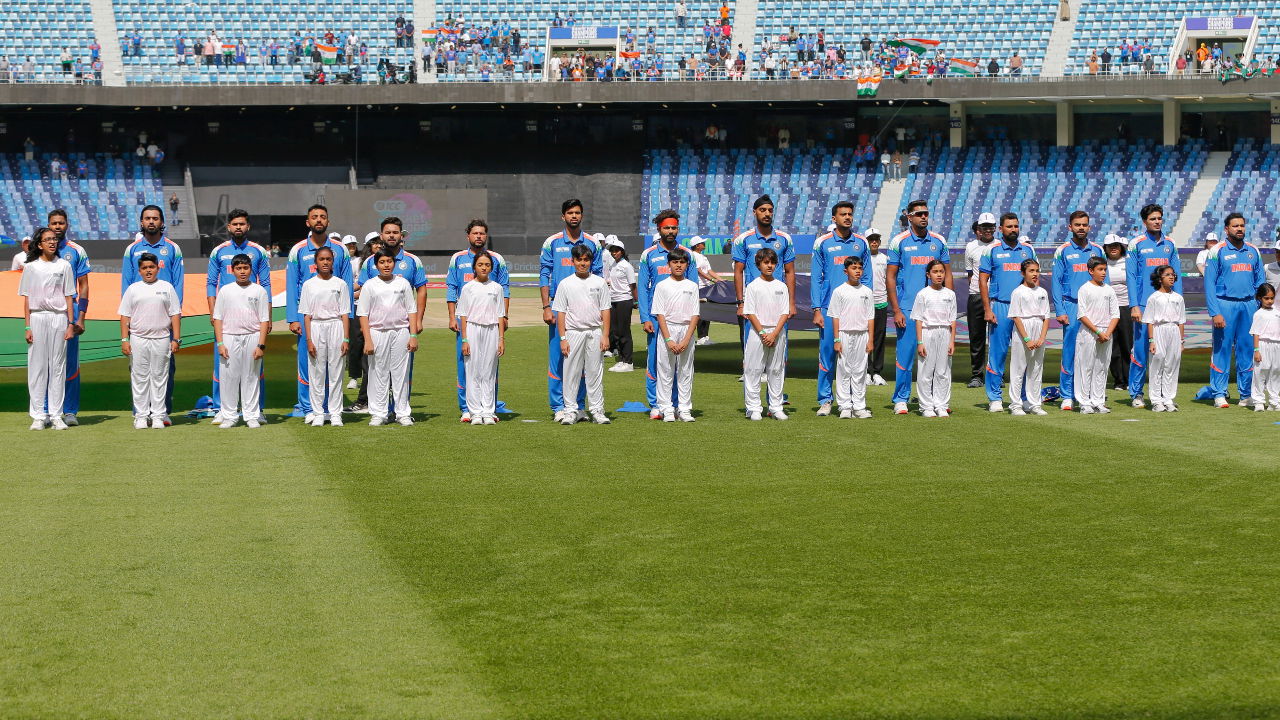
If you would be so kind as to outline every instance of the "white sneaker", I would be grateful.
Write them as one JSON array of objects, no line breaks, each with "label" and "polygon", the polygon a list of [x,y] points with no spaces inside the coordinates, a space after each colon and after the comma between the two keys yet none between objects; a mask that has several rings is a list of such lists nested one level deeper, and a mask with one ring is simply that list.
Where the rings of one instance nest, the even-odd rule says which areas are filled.
[{"label": "white sneaker", "polygon": [[656,408],[651,409],[649,416],[651,420],[661,420],[663,417],[662,411]]},{"label": "white sneaker", "polygon": [[705,346],[713,344],[713,341],[708,336],[697,339],[696,345],[701,346]]},{"label": "white sneaker", "polygon": [[929,418],[936,418],[937,416],[936,412],[931,409],[926,409],[922,411],[922,417]]},{"label": "white sneaker", "polygon": [[29,430],[44,430],[46,425],[45,420],[34,420],[30,426]]},{"label": "white sneaker", "polygon": [[1026,412],[1022,406],[1018,404],[1012,404],[1010,410],[1011,416],[1025,416]]},{"label": "white sneaker", "polygon": [[228,429],[232,428],[236,425],[237,421],[234,419],[227,419],[219,422],[219,427],[223,429]]},{"label": "white sneaker", "polygon": [[936,416],[940,418],[946,418],[950,416],[951,412],[950,408],[944,408],[942,409],[937,409],[935,412]]},{"label": "white sneaker", "polygon": [[1153,402],[1151,408],[1151,412],[1165,412],[1165,408],[1163,404]]},{"label": "white sneaker", "polygon": [[605,351],[600,355],[604,358],[612,358],[617,354],[613,351]]},{"label": "white sneaker", "polygon": [[325,416],[321,414],[317,414],[319,415],[314,415],[312,420],[308,424],[315,427],[322,427],[325,422]]},{"label": "white sneaker", "polygon": [[569,411],[565,410],[557,414],[557,421],[563,425],[574,425],[576,421],[576,411]]},{"label": "white sneaker", "polygon": [[783,421],[788,420],[790,416],[787,416],[783,410],[778,410],[770,413],[770,417],[776,420]]},{"label": "white sneaker", "polygon": [[386,420],[384,417],[378,416],[372,416],[368,425],[373,426],[381,426],[385,424]]},{"label": "white sneaker", "polygon": [[858,419],[867,419],[872,417],[871,411],[864,409],[854,411],[853,416]]},{"label": "white sneaker", "polygon": [[[159,418],[163,427],[168,427],[172,425],[172,421],[168,414],[162,414]],[[153,427],[154,423],[155,418],[153,418]]]},{"label": "white sneaker", "polygon": [[469,411],[465,411],[461,414],[460,421],[462,423],[472,423],[472,416]]},{"label": "white sneaker", "polygon": [[149,423],[148,418],[135,418],[134,423],[134,429],[148,429]]},{"label": "white sneaker", "polygon": [[[64,413],[61,420],[66,426],[71,427],[78,426],[78,417],[73,413]],[[59,429],[56,426],[55,424],[55,429]]]},{"label": "white sneaker", "polygon": [[886,382],[882,376],[878,374],[872,375],[872,382],[877,386],[881,386],[886,385]]},{"label": "white sneaker", "polygon": [[1216,397],[1214,400],[1214,406],[1217,408],[1228,408],[1230,405],[1225,397]]},{"label": "white sneaker", "polygon": [[355,378],[351,378],[346,385],[346,389],[351,390],[358,390],[359,384]]},{"label": "white sneaker", "polygon": [[898,415],[905,415],[909,412],[907,402],[898,402],[894,404],[894,413]]},{"label": "white sneaker", "polygon": [[162,416],[158,418],[153,418],[151,421],[151,429],[162,429],[166,427],[171,424],[164,421],[168,418]]},{"label": "white sneaker", "polygon": [[607,370],[610,372],[626,372],[630,370],[630,366],[626,363],[622,362],[617,362]]},{"label": "white sneaker", "polygon": [[751,411],[747,413],[747,419],[753,421],[759,421],[763,418],[760,411]]},{"label": "white sneaker", "polygon": [[590,417],[587,411],[580,408],[576,413],[574,417],[574,423],[589,421]]},{"label": "white sneaker", "polygon": [[690,412],[686,411],[680,411],[678,414],[678,419],[682,422],[686,422],[690,423],[695,422],[695,419]]},{"label": "white sneaker", "polygon": [[1071,399],[1066,399],[1061,402],[1060,406],[1060,410],[1064,411],[1069,412],[1073,410],[1073,403]]},{"label": "white sneaker", "polygon": [[1264,405],[1260,404],[1255,404],[1252,408],[1254,412],[1264,412],[1266,409]]},{"label": "white sneaker", "polygon": [[340,427],[344,425],[340,415],[334,415],[330,420],[330,425],[333,427]]},{"label": "white sneaker", "polygon": [[1096,412],[1100,414],[1107,414],[1112,412],[1110,408],[1104,405],[1101,405],[1096,408]]},{"label": "white sneaker", "polygon": [[[305,415],[303,420],[304,424],[311,425],[315,425],[314,421],[316,417],[316,413],[312,412],[305,413]],[[323,424],[323,415],[321,415],[321,424]]]},{"label": "white sneaker", "polygon": [[739,375],[737,378],[737,382],[741,383],[744,382],[744,377],[743,375]]},{"label": "white sneaker", "polygon": [[1141,408],[1145,407],[1145,403],[1141,397],[1134,397],[1131,404],[1132,408]]},{"label": "white sneaker", "polygon": [[414,425],[414,421],[412,417],[406,416],[397,419],[397,422],[402,426],[408,427]]},{"label": "white sneaker", "polygon": [[496,416],[485,416],[483,423],[485,425],[494,425],[498,424],[498,420],[497,420]]},{"label": "white sneaker", "polygon": [[1253,407],[1253,402],[1252,398],[1248,397],[1243,397],[1239,400],[1238,405],[1240,407]]},{"label": "white sneaker", "polygon": [[1048,414],[1041,406],[1037,405],[1031,407],[1030,412],[1031,414],[1039,416],[1044,416]]},{"label": "white sneaker", "polygon": [[1166,412],[1178,412],[1178,407],[1174,403],[1170,403],[1166,405]]},{"label": "white sneaker", "polygon": [[1090,406],[1086,405],[1082,405],[1079,411],[1081,415],[1082,414],[1094,414],[1094,409]]},{"label": "white sneaker", "polygon": [[662,418],[663,422],[676,422],[676,416],[674,411],[668,411],[663,414]]},{"label": "white sneaker", "polygon": [[816,413],[816,415],[820,417],[824,417],[830,415],[832,409],[832,405],[829,401],[824,403],[822,403]]},{"label": "white sneaker", "polygon": [[609,418],[603,413],[592,413],[592,421],[596,424],[610,424],[611,422]]},{"label": "white sneaker", "polygon": [[259,419],[255,418],[251,419],[246,419],[246,427],[252,429],[256,429],[260,427],[261,423]]},{"label": "white sneaker", "polygon": [[846,408],[839,411],[839,419],[851,419],[853,416],[853,412],[850,408]]},{"label": "white sneaker", "polygon": [[989,403],[989,412],[996,413],[1003,412],[1003,405],[1001,401],[993,401]]}]

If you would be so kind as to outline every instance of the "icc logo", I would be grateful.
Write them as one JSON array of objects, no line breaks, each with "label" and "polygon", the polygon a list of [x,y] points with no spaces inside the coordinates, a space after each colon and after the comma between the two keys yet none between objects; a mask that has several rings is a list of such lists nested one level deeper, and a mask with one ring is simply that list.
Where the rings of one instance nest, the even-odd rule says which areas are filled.
[{"label": "icc logo", "polygon": [[379,200],[374,203],[374,210],[379,213],[386,214],[403,213],[407,205],[402,200],[394,199],[387,199],[385,200]]}]

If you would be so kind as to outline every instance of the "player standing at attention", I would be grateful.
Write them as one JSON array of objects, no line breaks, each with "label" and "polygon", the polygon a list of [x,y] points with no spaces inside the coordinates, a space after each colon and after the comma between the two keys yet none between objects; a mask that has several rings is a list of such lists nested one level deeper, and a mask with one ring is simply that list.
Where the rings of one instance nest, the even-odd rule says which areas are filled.
[{"label": "player standing at attention", "polygon": [[[152,253],[143,253],[136,261],[141,279],[131,284],[123,293],[119,307],[122,352],[130,361],[134,424],[135,429],[164,429],[167,419],[166,390],[170,385],[171,358],[180,345],[182,307],[176,288],[169,282],[158,278],[160,259]],[[131,255],[125,259],[132,262]]]},{"label": "player standing at attention", "polygon": [[1184,298],[1172,289],[1179,273],[1170,266],[1162,266],[1153,271],[1150,281],[1157,291],[1149,297],[1142,322],[1148,325],[1151,388],[1150,395],[1153,412],[1177,412],[1174,402],[1177,390],[1181,357],[1185,335],[1186,316]]},{"label": "player standing at attention", "polygon": [[265,420],[261,411],[260,385],[263,374],[262,361],[270,328],[271,299],[264,287],[250,280],[254,272],[254,261],[248,254],[238,254],[230,260],[230,267],[236,281],[218,289],[211,315],[214,324],[215,346],[222,365],[221,381],[220,428],[233,428],[242,413],[248,428],[258,428]]},{"label": "player standing at attention", "polygon": [[690,264],[690,256],[682,247],[671,252],[669,260],[671,275],[656,286],[651,310],[663,339],[659,352],[657,368],[657,387],[676,386],[678,392],[674,398],[665,392],[657,394],[657,400],[664,422],[674,422],[677,418],[684,422],[695,422],[692,413],[692,387],[694,368],[695,327],[699,317],[699,296],[696,284],[685,276]]},{"label": "player standing at attention", "polygon": [[1246,224],[1241,213],[1230,213],[1224,221],[1226,239],[1210,250],[1206,261],[1205,282],[1205,295],[1212,322],[1212,354],[1210,366],[1210,387],[1216,407],[1225,408],[1229,405],[1226,399],[1233,353],[1236,367],[1236,383],[1241,407],[1250,407],[1253,366],[1253,345],[1248,330],[1256,304],[1256,291],[1266,280],[1263,268],[1264,261],[1258,248],[1245,240]]},{"label": "player standing at attention", "polygon": [[740,341],[745,352],[745,344],[748,334],[743,309],[745,287],[760,275],[755,263],[755,258],[759,250],[768,247],[778,255],[791,303],[790,312],[794,317],[795,309],[795,252],[793,240],[789,234],[773,228],[774,204],[767,194],[756,199],[753,204],[755,228],[740,234],[733,240],[732,249],[735,293],[740,332]]},{"label": "player standing at attention", "polygon": [[[229,212],[226,228],[229,240],[214,247],[210,254],[207,269],[206,292],[211,324],[217,293],[223,287],[237,281],[232,269],[232,260],[239,255],[246,255],[251,262],[250,282],[261,285],[268,298],[272,297],[269,254],[262,246],[248,240],[250,225],[248,213],[241,209],[234,209]],[[211,396],[215,422],[220,420],[217,412],[221,402],[220,377],[223,361],[219,351],[215,348],[214,357],[213,388]],[[259,398],[264,394],[260,387]]]},{"label": "player standing at attention", "polygon": [[556,419],[563,425],[572,425],[589,417],[577,404],[578,383],[585,380],[587,403],[591,419],[598,424],[608,424],[603,402],[603,353],[608,349],[609,313],[611,306],[608,286],[602,277],[590,273],[595,260],[591,246],[581,244],[572,247],[571,256],[575,274],[560,281],[552,308],[556,314],[564,365],[564,408]]},{"label": "player standing at attention", "polygon": [[1257,375],[1252,389],[1253,407],[1255,411],[1270,410],[1280,410],[1280,315],[1274,306],[1275,296],[1275,288],[1269,283],[1264,283],[1256,292],[1258,307],[1254,314],[1250,332],[1253,337],[1254,347],[1254,360],[1257,365]]},{"label": "player standing at attention", "polygon": [[[559,334],[557,319],[552,309],[556,289],[562,280],[574,274],[571,252],[575,245],[586,244],[592,249],[594,260],[590,273],[603,276],[603,261],[600,243],[589,233],[584,232],[581,227],[584,211],[583,201],[575,198],[562,202],[561,217],[565,229],[548,237],[541,247],[539,282],[544,324],[548,325],[548,398],[551,409],[557,416],[564,408],[562,384],[564,357],[561,351],[561,338]],[[585,400],[586,384],[580,387],[577,403],[580,408]]]},{"label": "player standing at attention", "polygon": [[[311,345],[299,306],[303,286],[318,273],[317,252],[328,247],[332,253],[332,275],[347,285],[349,300],[353,286],[353,271],[346,248],[340,243],[340,237],[334,238],[326,235],[330,223],[325,205],[315,204],[307,209],[306,222],[310,234],[290,248],[286,270],[286,317],[291,332],[297,336],[297,400],[289,417],[304,417],[305,424],[316,425],[314,416],[326,414],[314,412],[312,400],[315,395],[310,386],[310,371],[314,358],[309,349]],[[340,384],[338,400],[329,399],[321,404],[325,407],[337,406],[341,410]],[[335,333],[331,326],[321,326]],[[336,374],[341,374],[340,363]],[[319,425],[324,425],[322,416]]]},{"label": "player standing at attention", "polygon": [[920,291],[914,299],[911,316],[914,326],[920,374],[919,387],[920,406],[923,418],[948,417],[951,391],[951,359],[954,353],[957,307],[954,290],[944,285],[948,270],[947,264],[935,258],[929,262],[925,269],[930,284]]},{"label": "player standing at attention", "polygon": [[1039,263],[1034,259],[1025,259],[1021,263],[1023,282],[1012,292],[1008,312],[1014,326],[1014,335],[1010,363],[1010,415],[1019,416],[1027,414],[1046,415],[1042,407],[1042,391],[1044,346],[1047,336],[1050,315],[1049,294],[1039,284]]},{"label": "player standing at attention", "polygon": [[498,359],[506,352],[504,339],[506,315],[509,301],[502,284],[492,279],[495,261],[489,253],[482,250],[469,258],[472,278],[463,286],[457,296],[457,301],[450,306],[451,316],[456,318],[463,358],[465,362],[466,402],[472,426],[496,424],[496,394],[498,375]]},{"label": "player standing at attention", "polygon": [[610,288],[611,302],[610,333],[610,347],[618,359],[608,371],[613,372],[630,372],[634,370],[631,330],[631,319],[638,293],[637,274],[629,260],[623,243],[613,235],[606,239],[606,250],[614,260],[606,276],[606,281]]},{"label": "player standing at attention", "polygon": [[786,285],[773,276],[779,260],[777,253],[768,247],[757,250],[754,260],[760,274],[747,286],[744,296],[743,315],[752,328],[744,350],[743,376],[746,412],[749,420],[761,420],[760,384],[763,378],[767,387],[768,402],[767,413],[776,420],[788,420],[784,407],[784,391],[787,344],[787,322],[791,316],[792,303]]},{"label": "player standing at attention", "polygon": [[984,370],[987,360],[987,329],[985,317],[985,311],[980,292],[979,267],[983,255],[995,240],[996,218],[992,213],[982,212],[972,227],[975,238],[965,246],[965,267],[968,281],[967,320],[971,366],[971,376],[967,388],[977,388],[985,386]]},{"label": "player standing at attention", "polygon": [[886,385],[882,376],[884,355],[884,348],[888,318],[888,307],[886,275],[887,271],[887,254],[881,251],[882,234],[877,228],[868,228],[863,235],[867,240],[871,257],[871,268],[864,268],[864,275],[869,275],[872,279],[871,286],[875,310],[875,323],[873,337],[874,348],[868,361],[869,385]]},{"label": "player standing at attention", "polygon": [[54,429],[65,430],[68,426],[63,419],[64,399],[67,385],[65,380],[67,346],[74,336],[74,306],[77,283],[76,271],[67,260],[59,255],[59,236],[53,229],[42,227],[34,231],[29,245],[28,258],[19,281],[19,294],[23,299],[25,338],[28,345],[27,364],[30,415],[33,421],[29,429],[42,430],[50,423]]},{"label": "player standing at attention", "polygon": [[[461,422],[472,422],[474,414],[470,409],[466,399],[467,389],[465,360],[460,325],[456,318],[456,309],[462,288],[477,276],[474,267],[475,259],[482,254],[488,254],[491,266],[489,276],[499,287],[503,300],[499,321],[504,333],[506,328],[510,294],[508,265],[502,255],[486,249],[489,239],[487,222],[483,219],[471,219],[466,228],[467,248],[456,253],[451,257],[446,275],[446,303],[450,330],[455,331],[458,404]],[[494,399],[495,409],[503,404]],[[496,383],[496,359],[493,370]],[[491,415],[496,418],[496,410]]]},{"label": "player standing at attention", "polygon": [[79,336],[85,332],[85,321],[89,300],[89,287],[88,276],[91,270],[87,253],[82,246],[68,240],[68,217],[65,210],[55,209],[47,214],[48,226],[58,237],[58,253],[72,268],[76,276],[76,299],[73,308],[72,336],[67,344],[65,378],[66,386],[63,404],[62,420],[69,426],[77,426],[80,400]]},{"label": "player standing at attention", "polygon": [[[1169,265],[1176,268],[1181,267],[1176,245],[1163,232],[1163,208],[1155,203],[1142,207],[1140,214],[1146,231],[1130,240],[1126,267],[1127,281],[1130,298],[1131,316],[1134,322],[1129,380],[1129,392],[1134,408],[1143,408],[1145,403],[1142,398],[1149,358],[1149,339],[1146,334],[1148,329],[1141,321],[1147,299],[1154,291],[1148,281],[1151,271],[1163,265]],[[1173,292],[1182,293],[1182,281],[1180,273]]]},{"label": "player standing at attention", "polygon": [[847,284],[844,260],[849,257],[857,257],[862,267],[870,267],[871,255],[865,238],[852,230],[854,207],[851,201],[839,201],[832,208],[833,229],[818,236],[813,247],[810,286],[814,325],[820,330],[819,341],[817,386],[818,416],[830,415],[833,396],[832,386],[836,373],[835,333],[829,321],[828,305],[835,290]]},{"label": "player standing at attention", "polygon": [[[406,278],[395,274],[396,268],[403,262],[402,255],[389,247],[374,257],[378,275],[362,285],[357,306],[357,313],[365,340],[365,353],[371,357],[368,370],[370,426],[379,426],[386,423],[390,411],[394,410],[398,424],[404,426],[414,425],[409,404],[412,354],[418,347],[417,335],[420,330],[420,318],[417,294]],[[393,408],[388,406],[389,394]]]},{"label": "player standing at attention", "polygon": [[1119,321],[1119,305],[1113,288],[1105,282],[1108,271],[1107,260],[1092,257],[1088,262],[1090,281],[1079,289],[1077,311],[1080,323],[1087,332],[1078,334],[1075,358],[1075,390],[1082,414],[1109,413],[1110,409],[1105,404],[1107,363],[1110,357],[1112,336]]},{"label": "player standing at attention", "polygon": [[873,292],[861,283],[863,264],[859,257],[849,256],[844,259],[845,281],[833,291],[827,311],[832,323],[835,337],[834,348],[838,355],[834,391],[840,419],[865,419],[871,417],[871,412],[866,409],[865,394],[867,382],[866,365],[874,345],[875,313]]},{"label": "player standing at attention", "polygon": [[911,313],[914,301],[920,291],[929,286],[927,268],[934,259],[941,262],[945,288],[951,289],[953,283],[945,237],[928,229],[930,211],[925,200],[912,200],[905,209],[910,229],[894,236],[887,251],[886,288],[889,306],[894,321],[896,337],[895,382],[893,397],[895,414],[904,415],[908,412],[907,404],[911,395],[912,371],[917,353],[918,334]]},{"label": "player standing at attention", "polygon": [[[640,257],[636,280],[639,311],[647,342],[646,397],[650,411],[650,419],[662,419],[662,414],[656,401],[657,389],[656,378],[658,334],[655,319],[651,308],[656,286],[671,275],[670,257],[677,250],[687,254],[677,241],[679,233],[679,216],[674,210],[666,209],[656,215],[653,222],[657,228],[657,241],[644,250]],[[664,391],[672,395],[673,403],[677,392],[675,386],[668,386]]]},{"label": "player standing at attention", "polygon": [[1091,218],[1084,210],[1078,210],[1071,213],[1068,220],[1068,227],[1072,238],[1055,249],[1050,282],[1051,296],[1063,334],[1060,371],[1061,410],[1069,411],[1073,410],[1074,374],[1073,376],[1075,343],[1080,327],[1076,310],[1078,301],[1077,295],[1080,287],[1089,281],[1088,260],[1092,257],[1107,257],[1102,247],[1088,239],[1091,226]]},{"label": "player standing at attention", "polygon": [[[1009,305],[1013,291],[1023,283],[1022,263],[1026,260],[1036,260],[1036,255],[1032,246],[1020,239],[1020,224],[1017,215],[1010,212],[1002,215],[999,220],[999,229],[1003,240],[988,247],[980,260],[979,271],[979,283],[986,321],[989,325],[988,354],[986,369],[986,391],[990,412],[1003,412],[1002,389],[1006,361],[1015,325],[1009,315]],[[1010,402],[1015,405],[1023,403],[1025,398],[1011,395]]]},{"label": "player standing at attention", "polygon": [[350,343],[350,313],[353,307],[349,279],[334,275],[334,266],[346,252],[342,249],[325,246],[314,251],[312,259],[317,273],[303,284],[297,306],[297,311],[303,319],[303,332],[300,338],[305,338],[308,362],[309,404],[311,410],[309,425],[321,427],[327,418],[333,426],[342,426],[342,386],[344,362]]},{"label": "player standing at attention", "polygon": [[[122,294],[133,284],[143,278],[139,270],[140,258],[145,254],[155,255],[158,262],[157,277],[171,285],[176,292],[179,310],[184,298],[185,277],[183,255],[180,247],[164,235],[165,228],[163,210],[155,205],[147,205],[140,212],[140,234],[125,250],[121,269]],[[169,414],[172,410],[172,397],[176,351],[168,355],[168,380],[165,390],[165,409],[162,415],[163,427],[171,424]]]}]

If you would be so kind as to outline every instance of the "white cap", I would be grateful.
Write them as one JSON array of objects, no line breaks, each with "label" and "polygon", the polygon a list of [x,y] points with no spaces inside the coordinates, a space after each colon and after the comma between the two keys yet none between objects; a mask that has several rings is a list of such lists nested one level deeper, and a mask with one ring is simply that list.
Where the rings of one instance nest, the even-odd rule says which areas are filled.
[{"label": "white cap", "polygon": [[826,231],[828,232],[833,231],[836,227],[836,223],[832,223],[827,226]]},{"label": "white cap", "polygon": [[343,245],[358,244],[357,238],[353,235],[347,235],[342,239]]},{"label": "white cap", "polygon": [[1118,244],[1127,247],[1129,240],[1123,236],[1115,234],[1107,234],[1104,239],[1103,244],[1105,245]]},{"label": "white cap", "polygon": [[979,216],[976,222],[980,225],[988,224],[992,225],[996,225],[996,218],[991,212],[982,212]]},{"label": "white cap", "polygon": [[[1280,251],[1280,239],[1278,239],[1274,247],[1275,250]],[[30,238],[24,238],[24,240],[28,240]]]},{"label": "white cap", "polygon": [[874,235],[877,236],[882,236],[881,232],[878,228],[871,227],[866,230],[863,234],[864,237],[868,238]]},{"label": "white cap", "polygon": [[1028,235],[1023,234],[1018,237],[1018,241],[1021,243],[1031,244],[1032,242]]},{"label": "white cap", "polygon": [[1214,232],[1210,232],[1206,234],[1204,239],[1206,242],[1211,241],[1215,241],[1215,242],[1219,241],[1218,235]]},{"label": "white cap", "polygon": [[340,240],[342,237],[341,233],[335,232],[330,232],[328,236],[328,240]]},{"label": "white cap", "polygon": [[606,240],[606,236],[602,233],[597,233],[591,236],[595,241],[603,244]]},{"label": "white cap", "polygon": [[624,243],[618,239],[616,235],[610,235],[605,238],[604,244],[605,248],[614,247],[625,249]]},{"label": "white cap", "polygon": [[380,232],[374,231],[368,233],[365,237],[364,241],[366,244],[379,237],[380,237]]},{"label": "white cap", "polygon": [[688,239],[689,248],[692,248],[700,244],[704,244],[708,241],[704,238],[696,235]]}]

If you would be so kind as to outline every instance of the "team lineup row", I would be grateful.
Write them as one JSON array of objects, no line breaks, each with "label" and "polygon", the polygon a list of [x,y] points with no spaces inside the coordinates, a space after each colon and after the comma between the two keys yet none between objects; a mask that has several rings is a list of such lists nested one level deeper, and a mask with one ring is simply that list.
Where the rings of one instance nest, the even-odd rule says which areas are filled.
[{"label": "team lineup row", "polygon": [[[687,249],[678,244],[679,215],[668,209],[654,219],[657,232],[633,269],[621,243],[582,231],[583,203],[570,199],[561,206],[563,227],[542,246],[539,284],[548,336],[548,397],[557,422],[569,424],[588,419],[604,423],[601,365],[619,304],[634,300],[648,340],[647,399],[652,419],[692,421],[693,354],[699,295]],[[909,228],[892,239],[878,264],[880,232],[854,233],[852,202],[835,204],[831,228],[814,243],[811,287],[814,322],[819,329],[818,414],[830,414],[834,400],[842,417],[870,417],[865,405],[868,353],[890,315],[897,335],[894,412],[905,415],[916,361],[921,374],[920,409],[925,416],[947,416],[957,308],[945,238],[929,229],[927,203],[912,200],[906,210]],[[342,373],[350,345],[361,345],[368,365],[357,406],[366,398],[372,424],[411,423],[408,386],[426,301],[426,277],[420,260],[405,251],[400,220],[386,217],[376,238],[383,247],[354,267],[345,247],[328,236],[328,210],[317,204],[307,212],[308,236],[291,248],[286,273],[287,320],[298,341],[298,402],[293,411],[312,425],[342,424]],[[1049,293],[1040,287],[1035,251],[1019,241],[1018,217],[1009,212],[999,218],[1000,239],[983,247],[976,280],[989,335],[986,387],[991,411],[1003,411],[1003,374],[1010,361],[1012,414],[1042,414],[1040,380],[1049,317],[1056,317],[1063,328],[1062,409],[1107,413],[1101,396],[1120,303],[1108,286],[1104,247],[1089,240],[1089,217],[1078,210],[1067,219],[1071,238],[1055,251]],[[82,247],[67,240],[66,214],[55,210],[34,236],[22,281],[33,430],[74,424],[78,403],[78,341],[88,303],[88,258]],[[270,328],[270,272],[266,250],[248,240],[249,214],[236,210],[228,218],[229,240],[214,249],[208,265],[208,303],[215,334],[214,420],[225,426],[261,424],[261,357]],[[142,211],[140,237],[126,248],[120,308],[123,352],[130,357],[136,427],[169,425],[173,354],[179,346],[183,275],[181,250],[164,236],[163,211],[151,205]],[[744,399],[748,418],[786,418],[783,403],[787,321],[795,314],[795,248],[788,234],[773,227],[773,202],[764,195],[752,203],[756,227],[735,237],[732,253],[744,358]],[[1233,213],[1224,223],[1226,239],[1211,248],[1206,266],[1206,294],[1214,324],[1211,382],[1215,405],[1225,408],[1232,355],[1242,405],[1280,408],[1274,381],[1272,314],[1259,251],[1244,240],[1245,218]],[[1163,210],[1151,204],[1140,211],[1147,231],[1131,241],[1109,235],[1104,244],[1128,245],[1127,313],[1135,320],[1129,389],[1134,407],[1144,407],[1145,378],[1150,373],[1152,410],[1173,410],[1181,343],[1185,315],[1175,247],[1162,232]],[[468,248],[451,257],[447,282],[450,327],[457,332],[459,407],[465,422],[496,423],[497,358],[503,354],[509,291],[505,260],[487,247],[488,227],[478,219],[467,226]],[[993,237],[997,221],[986,212],[974,223],[978,238]],[[1263,378],[1252,392],[1255,359]]]}]

